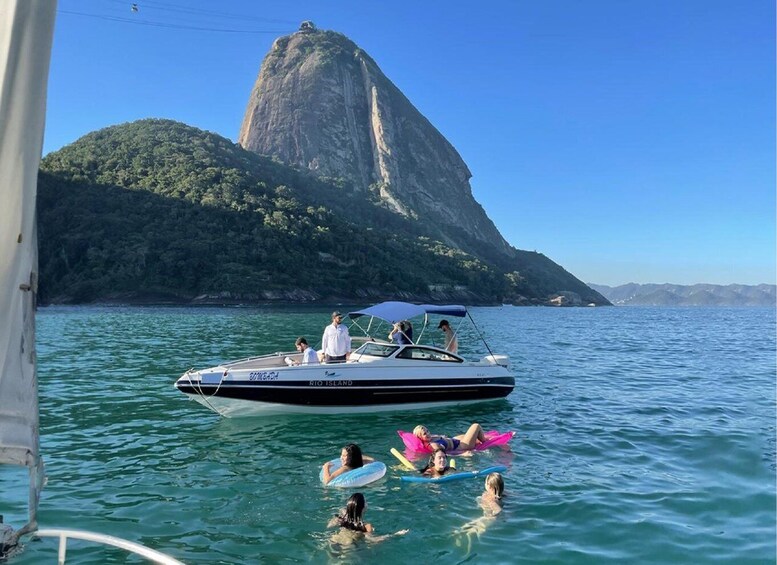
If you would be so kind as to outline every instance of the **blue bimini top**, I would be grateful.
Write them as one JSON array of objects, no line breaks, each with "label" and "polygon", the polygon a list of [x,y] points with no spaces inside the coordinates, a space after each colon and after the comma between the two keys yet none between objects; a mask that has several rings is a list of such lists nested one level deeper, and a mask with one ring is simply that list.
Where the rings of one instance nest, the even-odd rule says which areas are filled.
[{"label": "blue bimini top", "polygon": [[466,307],[461,305],[448,305],[414,304],[396,301],[389,301],[380,303],[362,310],[351,312],[347,315],[353,319],[363,316],[370,316],[379,318],[392,323],[408,319],[424,314],[435,314],[454,317],[464,317],[467,313]]}]

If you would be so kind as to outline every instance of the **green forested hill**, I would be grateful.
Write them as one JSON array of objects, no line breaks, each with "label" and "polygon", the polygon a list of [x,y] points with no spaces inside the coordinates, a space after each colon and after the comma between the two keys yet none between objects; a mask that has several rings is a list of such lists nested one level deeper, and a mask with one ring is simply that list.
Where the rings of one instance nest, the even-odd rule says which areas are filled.
[{"label": "green forested hill", "polygon": [[320,179],[244,150],[223,137],[168,120],[145,120],[99,130],[44,158],[41,165],[38,201],[40,296],[43,303],[144,299],[190,300],[206,294],[209,301],[226,301],[396,298],[445,299],[478,302],[522,299],[541,304],[553,291],[574,290],[563,274],[592,293],[602,298],[539,253],[521,268],[520,251],[513,258],[483,250],[477,256],[453,249],[434,239],[434,227],[404,218],[382,207],[372,194],[355,192],[340,179]]}]

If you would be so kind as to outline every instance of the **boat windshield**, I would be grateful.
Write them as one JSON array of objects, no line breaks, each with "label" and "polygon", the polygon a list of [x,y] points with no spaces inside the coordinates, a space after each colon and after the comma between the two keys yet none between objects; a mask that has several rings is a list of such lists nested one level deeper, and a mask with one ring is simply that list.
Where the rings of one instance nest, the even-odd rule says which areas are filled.
[{"label": "boat windshield", "polygon": [[366,343],[357,349],[353,354],[358,354],[379,357],[388,357],[394,353],[398,348],[398,346],[389,344],[385,344],[370,342],[372,343]]},{"label": "boat windshield", "polygon": [[397,358],[430,361],[455,362],[460,363],[464,360],[450,353],[423,347],[407,347],[397,355]]}]

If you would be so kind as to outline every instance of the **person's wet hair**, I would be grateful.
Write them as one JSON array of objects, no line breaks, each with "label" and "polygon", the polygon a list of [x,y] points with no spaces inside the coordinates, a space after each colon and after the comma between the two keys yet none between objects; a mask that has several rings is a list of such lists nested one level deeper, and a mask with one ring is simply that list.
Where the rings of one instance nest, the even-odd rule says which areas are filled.
[{"label": "person's wet hair", "polygon": [[362,452],[359,446],[356,444],[351,443],[346,445],[343,449],[346,451],[346,460],[345,465],[353,469],[355,468],[364,467]]},{"label": "person's wet hair", "polygon": [[354,493],[348,500],[344,511],[338,518],[339,525],[344,528],[356,531],[365,532],[366,528],[363,522],[363,514],[366,503],[363,493]]},{"label": "person's wet hair", "polygon": [[504,482],[503,478],[500,473],[496,472],[490,474],[486,477],[485,484],[486,488],[492,490],[495,496],[499,501],[503,497],[504,489]]}]

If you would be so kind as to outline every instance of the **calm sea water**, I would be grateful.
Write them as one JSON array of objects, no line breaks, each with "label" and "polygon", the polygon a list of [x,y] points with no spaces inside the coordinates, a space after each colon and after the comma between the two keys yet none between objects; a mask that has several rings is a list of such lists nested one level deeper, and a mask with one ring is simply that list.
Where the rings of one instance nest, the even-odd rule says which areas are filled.
[{"label": "calm sea water", "polygon": [[[381,415],[223,419],[174,391],[173,382],[186,369],[258,353],[288,350],[298,334],[319,340],[328,312],[309,308],[89,308],[41,308],[37,317],[41,411],[41,440],[49,481],[40,505],[40,527],[73,527],[117,535],[151,546],[190,563],[360,562],[533,563],[774,563],[775,559],[775,317],[774,309],[676,308],[474,308],[473,315],[495,351],[510,354],[518,386],[507,400],[468,407]],[[494,521],[484,521],[475,500],[483,489],[481,479],[433,485],[399,483],[400,469],[388,451],[402,445],[394,431],[423,423],[439,433],[459,434],[474,420],[487,428],[518,432],[509,450],[493,450],[458,460],[462,470],[506,464],[506,510]],[[367,517],[381,534],[409,527],[408,535],[343,549],[331,546],[325,524],[353,491],[322,488],[318,480],[319,466],[352,440],[390,466],[386,478],[363,489],[368,501]],[[0,513],[17,526],[24,522],[26,475],[3,469]],[[122,553],[72,541],[68,563],[138,562]],[[55,541],[31,542],[12,564],[56,563]],[[466,354],[483,354],[469,334],[459,338]]]}]

